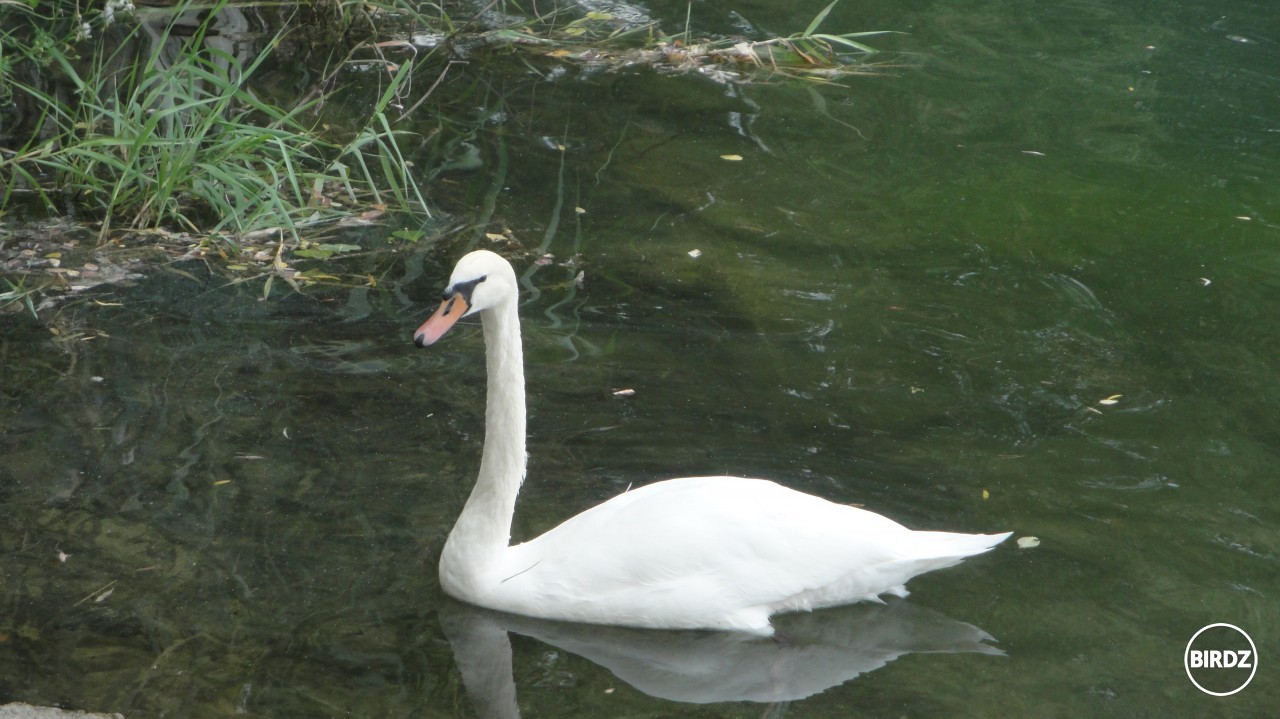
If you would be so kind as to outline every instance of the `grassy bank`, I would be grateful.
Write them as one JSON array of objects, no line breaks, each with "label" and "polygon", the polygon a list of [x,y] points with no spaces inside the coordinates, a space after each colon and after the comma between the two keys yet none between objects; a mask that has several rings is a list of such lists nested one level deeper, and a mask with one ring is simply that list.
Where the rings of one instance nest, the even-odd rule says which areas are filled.
[{"label": "grassy bank", "polygon": [[[0,305],[36,312],[32,297],[47,289],[78,290],[133,274],[125,264],[212,255],[250,275],[285,280],[296,288],[312,279],[289,264],[295,250],[314,257],[360,248],[355,244],[318,238],[324,227],[368,225],[390,214],[399,226],[420,227],[432,217],[428,196],[406,148],[419,146],[420,137],[396,123],[412,78],[435,63],[430,51],[365,70],[362,78],[377,84],[372,102],[336,120],[323,111],[331,96],[351,86],[352,59],[374,47],[375,20],[385,22],[394,8],[369,4],[315,3],[253,7],[225,2],[179,2],[170,7],[133,7],[131,3],[31,3],[0,1],[0,274],[10,274],[0,286]],[[287,70],[316,80],[293,95],[273,88]],[[420,18],[401,11],[393,18],[412,23]],[[289,65],[290,58],[305,57],[306,67]],[[160,252],[136,252],[140,245]]]},{"label": "grassy bank", "polygon": [[188,1],[169,9],[135,10],[136,19],[120,20],[112,3],[93,15],[70,13],[66,3],[56,5],[51,16],[10,3],[0,36],[8,62],[4,65],[1,92],[18,112],[0,155],[0,212],[66,213],[100,223],[100,240],[117,228],[239,234],[277,227],[295,237],[305,225],[334,220],[373,203],[413,214],[427,214],[425,195],[409,170],[387,118],[387,106],[414,66],[408,62],[387,76],[387,90],[342,143],[328,138],[316,125],[314,110],[326,97],[321,92],[287,108],[261,100],[249,84],[291,30],[281,29],[272,36],[255,36],[234,25],[246,16],[226,2],[200,5]]}]

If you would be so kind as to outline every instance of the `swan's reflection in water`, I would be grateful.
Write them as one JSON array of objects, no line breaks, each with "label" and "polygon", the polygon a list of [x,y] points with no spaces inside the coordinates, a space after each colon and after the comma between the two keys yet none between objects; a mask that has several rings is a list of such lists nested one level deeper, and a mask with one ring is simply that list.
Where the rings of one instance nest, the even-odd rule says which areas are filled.
[{"label": "swan's reflection in water", "polygon": [[774,617],[780,639],[726,632],[644,630],[553,622],[491,612],[449,601],[440,609],[440,618],[467,691],[479,717],[510,719],[519,716],[511,665],[512,655],[508,632],[515,632],[580,656],[608,669],[624,682],[651,696],[680,702],[699,703],[746,701],[772,703],[803,699],[877,669],[907,653],[975,653],[1003,655],[986,631],[899,600],[882,605],[861,605]]}]

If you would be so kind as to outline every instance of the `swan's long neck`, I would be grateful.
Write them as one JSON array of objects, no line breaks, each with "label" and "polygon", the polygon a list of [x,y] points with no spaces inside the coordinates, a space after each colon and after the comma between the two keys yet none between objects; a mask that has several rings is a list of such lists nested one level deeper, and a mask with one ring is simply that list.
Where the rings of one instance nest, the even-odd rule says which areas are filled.
[{"label": "swan's long neck", "polygon": [[494,568],[508,547],[516,499],[526,471],[526,414],[523,360],[517,304],[513,298],[482,314],[483,332],[486,346],[487,392],[484,448],[476,484],[447,541],[441,561],[441,575],[445,590],[455,596],[468,594],[480,590],[474,583],[485,580],[485,575]]}]

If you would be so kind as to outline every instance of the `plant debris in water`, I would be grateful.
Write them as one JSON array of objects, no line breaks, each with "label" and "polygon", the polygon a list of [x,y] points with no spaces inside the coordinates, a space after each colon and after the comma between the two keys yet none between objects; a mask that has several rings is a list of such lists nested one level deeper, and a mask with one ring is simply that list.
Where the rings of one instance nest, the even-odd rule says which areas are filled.
[{"label": "plant debris in water", "polygon": [[[561,22],[565,7],[524,22],[507,18],[509,24],[471,34],[454,35],[414,34],[413,43],[425,48],[449,45],[454,53],[465,56],[482,48],[495,46],[528,48],[531,53],[570,62],[587,69],[611,71],[643,66],[670,73],[697,73],[719,82],[748,82],[757,77],[781,75],[827,81],[869,71],[868,59],[879,51],[862,41],[891,31],[870,31],[835,34],[819,32],[819,28],[839,0],[833,0],[814,17],[806,30],[783,37],[694,37],[687,26],[682,33],[669,34],[636,7],[622,3],[605,3],[566,23]],[[743,30],[754,30],[747,24]]]}]

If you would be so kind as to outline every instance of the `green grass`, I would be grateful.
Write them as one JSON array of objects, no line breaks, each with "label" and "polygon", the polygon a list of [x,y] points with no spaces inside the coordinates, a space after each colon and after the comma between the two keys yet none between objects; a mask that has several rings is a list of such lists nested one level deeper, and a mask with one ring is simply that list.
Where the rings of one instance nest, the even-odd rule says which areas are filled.
[{"label": "green grass", "polygon": [[24,308],[34,317],[38,316],[33,299],[39,292],[38,288],[32,288],[26,287],[26,277],[18,277],[16,282],[6,277],[2,278],[7,290],[0,292],[0,310],[12,304],[18,305]]},{"label": "green grass", "polygon": [[[57,23],[7,1],[0,9],[33,21],[25,29],[7,21],[0,26],[0,96],[22,96],[25,106],[42,108],[32,127],[41,128],[17,148],[0,149],[0,216],[20,200],[56,215],[68,202],[100,220],[103,239],[115,228],[166,228],[191,232],[238,234],[279,227],[296,237],[302,227],[341,218],[371,203],[413,215],[428,215],[426,198],[398,144],[405,135],[392,130],[386,108],[413,69],[413,61],[400,65],[383,93],[344,145],[327,138],[314,124],[312,110],[322,95],[285,109],[259,99],[250,84],[288,30],[281,30],[245,62],[206,42],[209,24],[198,25],[191,36],[180,39],[173,24],[163,25],[158,38],[149,38],[138,23],[110,42],[76,43],[83,30],[74,21],[60,40],[46,28]],[[20,79],[13,62],[18,57],[39,68]],[[198,4],[210,19],[229,3]],[[184,1],[167,16],[174,19],[197,3]],[[93,47],[87,59],[77,56],[77,47]],[[74,88],[71,97],[52,88]],[[182,49],[169,59],[174,44]]]}]

